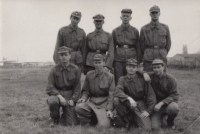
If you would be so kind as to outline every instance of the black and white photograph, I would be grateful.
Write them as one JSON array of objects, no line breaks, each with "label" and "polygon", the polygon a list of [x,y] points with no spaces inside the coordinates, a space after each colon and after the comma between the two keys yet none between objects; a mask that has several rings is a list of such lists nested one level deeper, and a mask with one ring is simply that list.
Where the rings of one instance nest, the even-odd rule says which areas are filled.
[{"label": "black and white photograph", "polygon": [[74,0],[0,0],[0,134],[134,134],[200,134],[200,32],[200,0],[194,0]]}]

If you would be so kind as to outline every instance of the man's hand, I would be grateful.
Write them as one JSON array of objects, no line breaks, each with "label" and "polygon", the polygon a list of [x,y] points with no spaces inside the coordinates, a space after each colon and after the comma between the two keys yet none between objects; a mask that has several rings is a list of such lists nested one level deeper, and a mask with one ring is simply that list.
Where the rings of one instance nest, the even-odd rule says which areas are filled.
[{"label": "man's hand", "polygon": [[66,103],[70,106],[74,106],[74,101],[72,100],[70,100]]},{"label": "man's hand", "polygon": [[136,107],[137,105],[135,101],[130,97],[127,98],[131,105],[131,107]]},{"label": "man's hand", "polygon": [[81,98],[81,99],[78,100],[77,103],[85,103],[86,100]]},{"label": "man's hand", "polygon": [[154,106],[154,111],[159,111],[160,109],[164,104],[163,102],[160,102]]},{"label": "man's hand", "polygon": [[146,111],[142,111],[141,116],[143,118],[145,118],[149,116],[150,114]]},{"label": "man's hand", "polygon": [[110,72],[110,69],[108,67],[104,67],[104,69],[108,72]]},{"label": "man's hand", "polygon": [[145,82],[150,82],[151,80],[150,76],[146,73],[143,73],[143,75]]},{"label": "man's hand", "polygon": [[113,118],[113,114],[110,110],[108,111],[107,112],[107,117],[109,118]]},{"label": "man's hand", "polygon": [[66,106],[67,105],[67,101],[66,100],[63,96],[59,95],[56,96],[59,98],[60,103],[62,106]]}]

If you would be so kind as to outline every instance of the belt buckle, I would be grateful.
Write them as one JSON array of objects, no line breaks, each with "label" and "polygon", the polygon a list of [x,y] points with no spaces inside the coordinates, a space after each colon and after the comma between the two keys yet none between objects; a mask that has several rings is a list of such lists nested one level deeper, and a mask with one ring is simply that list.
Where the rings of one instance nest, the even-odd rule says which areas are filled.
[{"label": "belt buckle", "polygon": [[96,53],[100,53],[100,50],[96,50]]},{"label": "belt buckle", "polygon": [[155,49],[158,49],[160,47],[158,46],[154,46]]},{"label": "belt buckle", "polygon": [[124,45],[124,48],[128,48],[128,45]]}]

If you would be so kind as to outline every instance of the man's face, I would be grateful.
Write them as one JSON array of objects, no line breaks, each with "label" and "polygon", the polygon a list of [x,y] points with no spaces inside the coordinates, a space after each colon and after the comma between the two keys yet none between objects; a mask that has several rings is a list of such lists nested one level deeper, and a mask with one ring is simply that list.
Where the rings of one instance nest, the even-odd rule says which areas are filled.
[{"label": "man's face", "polygon": [[156,11],[150,13],[151,19],[151,20],[155,21],[159,20],[160,12],[154,12]]},{"label": "man's face", "polygon": [[138,69],[138,66],[137,65],[133,65],[130,64],[126,65],[126,67],[127,73],[132,75],[135,74]]},{"label": "man's face", "polygon": [[96,29],[101,29],[104,23],[104,21],[102,20],[94,20],[94,22]]},{"label": "man's face", "polygon": [[159,75],[163,74],[164,70],[164,66],[161,64],[156,64],[158,65],[153,65],[153,70],[155,74],[155,75]]},{"label": "man's face", "polygon": [[105,64],[105,61],[102,59],[97,61],[95,61],[97,60],[93,61],[93,63],[96,71],[97,70],[99,71],[102,70]]},{"label": "man's face", "polygon": [[79,22],[80,22],[80,18],[73,16],[70,17],[71,23],[71,24],[73,27],[77,27]]},{"label": "man's face", "polygon": [[132,19],[131,14],[127,13],[122,13],[120,18],[121,18],[123,24],[129,24],[129,21]]},{"label": "man's face", "polygon": [[59,58],[61,63],[65,63],[70,61],[71,56],[72,55],[68,52],[64,53],[60,53],[59,55]]}]

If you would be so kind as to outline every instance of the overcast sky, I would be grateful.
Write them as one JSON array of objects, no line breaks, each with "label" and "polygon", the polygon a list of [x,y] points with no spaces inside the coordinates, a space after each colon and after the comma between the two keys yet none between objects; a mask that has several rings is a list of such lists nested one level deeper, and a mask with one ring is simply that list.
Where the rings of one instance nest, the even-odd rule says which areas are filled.
[{"label": "overcast sky", "polygon": [[32,61],[53,61],[53,53],[56,41],[56,37],[59,29],[64,26],[69,25],[70,21],[69,17],[72,12],[76,10],[82,12],[82,18],[79,27],[83,28],[87,34],[95,30],[92,17],[97,14],[103,14],[105,17],[105,23],[103,27],[104,30],[110,32],[115,28],[121,24],[120,16],[122,8],[129,8],[133,10],[131,23],[130,24],[140,30],[142,26],[150,22],[149,9],[154,5],[158,5],[161,10],[160,22],[168,25],[170,29],[172,41],[172,46],[168,56],[171,57],[178,53],[181,53],[183,44],[188,45],[188,53],[194,53],[200,50],[200,0],[136,0],[88,0],[67,0],[63,1],[55,0],[0,0],[1,3],[0,12],[1,21],[0,26],[1,33],[0,40],[0,62],[4,56],[8,60],[18,60],[19,62]]}]

